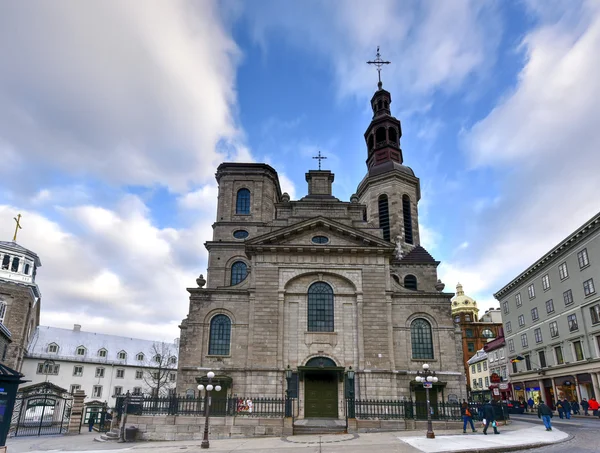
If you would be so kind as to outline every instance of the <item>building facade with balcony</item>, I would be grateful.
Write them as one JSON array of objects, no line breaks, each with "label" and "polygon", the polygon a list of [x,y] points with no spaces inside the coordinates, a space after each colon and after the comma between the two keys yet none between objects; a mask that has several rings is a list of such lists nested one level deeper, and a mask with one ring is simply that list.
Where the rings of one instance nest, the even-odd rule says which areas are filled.
[{"label": "building facade with balcony", "polygon": [[72,330],[45,326],[40,326],[36,329],[23,362],[22,372],[28,381],[24,386],[29,386],[42,382],[50,382],[72,393],[82,389],[86,395],[86,401],[103,401],[110,407],[114,407],[116,397],[129,391],[136,394],[158,394],[162,396],[174,392],[177,375],[178,355],[178,344],[162,342],[82,331],[81,326],[76,324]]},{"label": "building facade with balcony", "polygon": [[542,398],[546,401],[554,401],[558,398],[578,399],[600,396],[600,296],[595,287],[600,283],[600,212],[575,231],[500,290],[493,295],[500,302],[508,357],[511,362],[510,377],[515,399]]},{"label": "building facade with balcony", "polygon": [[509,381],[509,370],[511,365],[506,352],[506,344],[502,328],[498,337],[488,342],[483,348],[488,357],[488,367],[490,374],[490,383],[489,388],[493,399],[498,400],[508,400],[513,399],[512,391],[512,387]]}]

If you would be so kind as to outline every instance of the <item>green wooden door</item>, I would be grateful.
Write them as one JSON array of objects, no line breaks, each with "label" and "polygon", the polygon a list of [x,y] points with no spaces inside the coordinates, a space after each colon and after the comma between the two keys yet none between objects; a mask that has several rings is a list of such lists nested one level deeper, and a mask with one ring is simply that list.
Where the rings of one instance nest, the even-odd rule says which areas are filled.
[{"label": "green wooden door", "polygon": [[323,374],[307,374],[305,378],[305,418],[311,418],[315,417],[324,418],[338,418],[338,391],[336,377],[334,373],[328,374]]}]

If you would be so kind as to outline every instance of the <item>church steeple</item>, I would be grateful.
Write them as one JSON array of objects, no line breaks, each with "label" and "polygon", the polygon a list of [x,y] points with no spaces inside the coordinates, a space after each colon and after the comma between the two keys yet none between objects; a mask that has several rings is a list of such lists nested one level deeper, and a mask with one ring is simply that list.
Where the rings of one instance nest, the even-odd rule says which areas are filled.
[{"label": "church steeple", "polygon": [[390,105],[392,101],[390,92],[382,88],[381,73],[381,66],[391,62],[382,60],[378,46],[375,60],[366,62],[377,67],[379,79],[378,84],[378,89],[374,94],[371,100],[371,105],[373,112],[373,117],[364,135],[368,151],[367,166],[369,169],[377,165],[384,164],[391,161],[401,164],[403,163],[402,151],[400,147],[400,138],[402,134],[400,121],[391,115]]}]

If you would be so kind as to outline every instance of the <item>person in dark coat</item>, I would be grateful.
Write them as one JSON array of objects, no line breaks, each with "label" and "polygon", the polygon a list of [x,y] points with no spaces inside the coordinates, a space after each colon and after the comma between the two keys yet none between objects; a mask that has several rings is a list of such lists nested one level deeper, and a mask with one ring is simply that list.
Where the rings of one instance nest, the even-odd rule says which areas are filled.
[{"label": "person in dark coat", "polygon": [[584,411],[584,415],[587,416],[589,416],[588,410],[589,406],[589,404],[586,398],[583,398],[581,403],[581,407]]},{"label": "person in dark coat", "polygon": [[89,432],[92,432],[96,419],[96,414],[94,413],[92,413],[89,418],[88,422]]},{"label": "person in dark coat", "polygon": [[483,430],[484,435],[487,435],[487,430],[490,425],[492,425],[495,434],[500,434],[497,429],[497,425],[495,417],[495,409],[488,399],[483,407],[483,416],[486,421],[485,426]]},{"label": "person in dark coat", "polygon": [[571,407],[574,415],[579,415],[580,411],[580,406],[576,399],[574,399],[571,403]]},{"label": "person in dark coat", "polygon": [[567,420],[571,418],[571,406],[569,402],[566,397],[565,397],[563,401],[562,402],[562,406],[564,414]]},{"label": "person in dark coat", "polygon": [[564,418],[564,411],[562,406],[562,402],[559,400],[558,399],[555,405],[555,406],[558,412],[559,418],[562,419]]},{"label": "person in dark coat", "polygon": [[553,413],[551,409],[545,404],[540,400],[538,404],[538,418],[541,418],[546,428],[546,431],[552,431],[551,420]]}]

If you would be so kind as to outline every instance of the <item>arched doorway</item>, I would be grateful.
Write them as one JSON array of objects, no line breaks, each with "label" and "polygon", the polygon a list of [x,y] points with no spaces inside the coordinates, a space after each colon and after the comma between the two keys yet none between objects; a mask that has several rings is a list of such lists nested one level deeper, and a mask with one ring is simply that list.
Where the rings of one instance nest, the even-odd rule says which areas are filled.
[{"label": "arched doorway", "polygon": [[337,367],[335,362],[332,359],[324,357],[316,357],[309,360],[304,367],[299,367],[300,380],[304,382],[304,418],[338,418],[338,384],[343,376],[344,367]]}]

